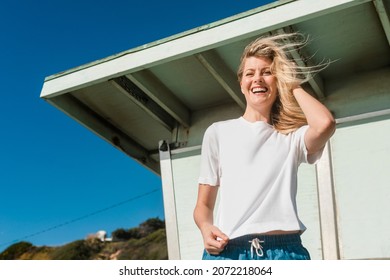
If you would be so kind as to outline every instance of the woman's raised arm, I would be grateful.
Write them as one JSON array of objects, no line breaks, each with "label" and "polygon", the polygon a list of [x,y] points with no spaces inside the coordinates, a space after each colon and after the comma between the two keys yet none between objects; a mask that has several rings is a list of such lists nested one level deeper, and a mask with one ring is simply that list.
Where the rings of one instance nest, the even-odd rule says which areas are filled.
[{"label": "woman's raised arm", "polygon": [[298,87],[293,90],[293,93],[307,120],[309,127],[305,135],[305,142],[307,150],[309,155],[314,154],[325,146],[326,143],[333,134],[335,130],[335,121],[331,113],[323,104],[308,93],[301,87]]}]

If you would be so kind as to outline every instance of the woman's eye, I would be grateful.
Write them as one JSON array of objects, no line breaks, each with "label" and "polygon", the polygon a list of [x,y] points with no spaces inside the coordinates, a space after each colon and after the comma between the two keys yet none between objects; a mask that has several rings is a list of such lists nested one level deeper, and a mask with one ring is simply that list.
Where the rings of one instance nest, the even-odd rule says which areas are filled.
[{"label": "woman's eye", "polygon": [[265,71],[264,70],[263,75],[269,76],[267,75],[272,75],[271,71]]}]

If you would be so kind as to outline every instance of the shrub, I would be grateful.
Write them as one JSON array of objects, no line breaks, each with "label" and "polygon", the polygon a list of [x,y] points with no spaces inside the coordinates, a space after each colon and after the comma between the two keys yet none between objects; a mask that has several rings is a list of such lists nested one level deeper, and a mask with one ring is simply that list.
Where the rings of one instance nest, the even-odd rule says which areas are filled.
[{"label": "shrub", "polygon": [[53,251],[51,255],[52,259],[57,260],[87,260],[91,259],[94,255],[100,251],[102,247],[102,243],[98,240],[78,240],[60,247]]},{"label": "shrub", "polygon": [[10,246],[0,254],[0,260],[14,260],[19,258],[20,256],[34,247],[31,243],[22,241],[23,242],[16,243]]},{"label": "shrub", "polygon": [[154,232],[160,229],[165,229],[165,222],[161,220],[158,218],[151,218],[141,224],[140,224],[138,228],[125,229],[121,228],[116,230],[112,233],[113,241],[126,241],[132,239],[139,239],[145,237]]},{"label": "shrub", "polygon": [[145,223],[140,224],[139,228],[142,236],[144,237],[160,229],[164,229],[165,227],[165,222],[161,220],[158,218],[151,218],[144,222]]},{"label": "shrub", "polygon": [[113,232],[112,231],[112,235],[113,241],[126,241],[132,239],[137,239],[141,238],[140,230],[138,228],[134,228],[127,230],[126,230],[122,228],[120,229],[118,229]]},{"label": "shrub", "polygon": [[137,240],[135,239],[129,240],[123,247],[122,251],[117,258],[120,260],[164,260],[168,259],[167,243],[166,238],[166,234],[165,229],[161,229],[154,232],[146,237]]}]

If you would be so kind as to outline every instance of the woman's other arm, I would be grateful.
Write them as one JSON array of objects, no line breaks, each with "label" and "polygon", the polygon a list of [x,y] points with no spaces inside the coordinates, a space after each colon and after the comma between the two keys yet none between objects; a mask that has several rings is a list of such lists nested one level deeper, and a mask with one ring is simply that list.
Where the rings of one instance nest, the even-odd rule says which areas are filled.
[{"label": "woman's other arm", "polygon": [[218,190],[218,187],[203,184],[199,184],[198,195],[196,206],[194,212],[194,218],[195,222],[200,230],[203,237],[204,245],[207,252],[211,254],[219,254],[224,248],[229,240],[227,236],[214,226],[213,221],[213,213]]}]

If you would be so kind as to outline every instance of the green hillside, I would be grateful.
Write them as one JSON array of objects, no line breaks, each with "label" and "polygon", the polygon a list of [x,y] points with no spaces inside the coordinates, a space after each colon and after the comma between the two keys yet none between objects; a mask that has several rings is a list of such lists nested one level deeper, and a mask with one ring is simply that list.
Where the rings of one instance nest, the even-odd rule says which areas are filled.
[{"label": "green hillside", "polygon": [[118,229],[112,233],[112,241],[102,241],[95,237],[89,237],[84,240],[77,240],[62,246],[50,247],[52,246],[35,246],[31,243],[23,241],[12,245],[0,253],[0,260],[117,260],[161,260],[168,259],[166,236],[165,227],[165,223],[157,218],[153,218],[148,220],[135,228],[127,229]]}]

